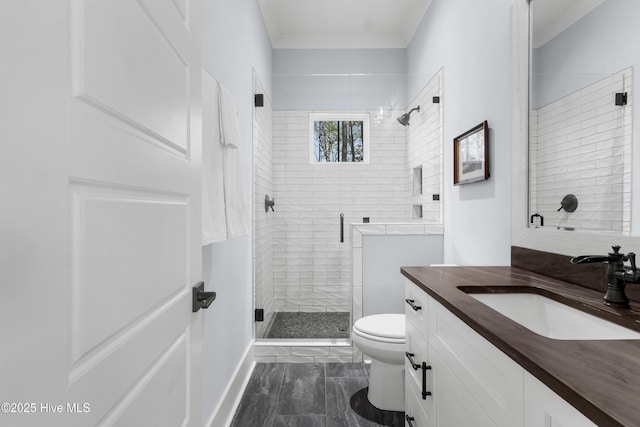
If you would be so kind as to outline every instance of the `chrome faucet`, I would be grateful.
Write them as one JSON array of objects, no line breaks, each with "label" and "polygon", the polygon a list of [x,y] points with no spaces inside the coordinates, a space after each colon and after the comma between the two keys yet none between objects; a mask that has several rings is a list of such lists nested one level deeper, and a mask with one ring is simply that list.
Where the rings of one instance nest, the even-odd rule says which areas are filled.
[{"label": "chrome faucet", "polygon": [[[625,293],[625,288],[628,283],[636,284],[640,284],[640,274],[637,270],[635,258],[635,253],[631,252],[627,254],[619,253],[620,246],[612,246],[613,252],[608,253],[608,255],[585,255],[572,258],[570,262],[574,264],[599,263],[608,263],[607,275],[608,283],[607,290],[604,299],[607,305],[622,307],[629,307],[629,300]],[[630,268],[624,265],[625,260],[630,262]]]}]

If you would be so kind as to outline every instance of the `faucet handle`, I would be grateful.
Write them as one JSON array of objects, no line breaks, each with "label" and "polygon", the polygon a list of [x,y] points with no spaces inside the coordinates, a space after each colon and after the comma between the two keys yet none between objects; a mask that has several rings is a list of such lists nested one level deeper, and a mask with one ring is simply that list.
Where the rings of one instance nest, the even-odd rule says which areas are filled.
[{"label": "faucet handle", "polygon": [[632,270],[635,274],[637,271],[636,262],[635,258],[636,254],[632,252],[628,252],[627,256],[631,264]]},{"label": "faucet handle", "polygon": [[612,248],[614,252],[614,254],[618,254],[621,247],[622,246],[617,245],[613,245]]}]

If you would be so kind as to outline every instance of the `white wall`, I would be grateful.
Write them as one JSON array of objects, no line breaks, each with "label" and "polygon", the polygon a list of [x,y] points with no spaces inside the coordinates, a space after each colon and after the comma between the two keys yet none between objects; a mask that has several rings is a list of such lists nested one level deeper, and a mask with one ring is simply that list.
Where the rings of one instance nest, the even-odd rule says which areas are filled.
[{"label": "white wall", "polygon": [[532,105],[536,107],[543,105],[569,94],[610,74],[615,73],[632,66],[635,78],[640,77],[640,51],[637,47],[637,41],[640,37],[640,27],[637,23],[637,18],[640,14],[640,3],[636,0],[609,0],[604,2],[570,27],[538,49],[533,49],[532,67],[534,67]]},{"label": "white wall", "polygon": [[[512,39],[512,0],[487,0],[480,2],[476,0],[433,0],[407,51],[409,82],[409,98],[415,96],[427,81],[422,76],[434,75],[442,66],[444,73],[443,105],[444,109],[444,172],[445,262],[463,265],[510,265],[510,183],[511,179]],[[453,139],[478,124],[487,119],[490,129],[490,180],[453,187]]]},{"label": "white wall", "polygon": [[[203,354],[204,362],[204,397],[203,418],[208,420],[221,401],[235,371],[252,340],[252,265],[251,236],[245,236],[203,248],[203,260],[204,278],[217,293],[217,299],[205,314]],[[252,177],[252,114],[253,104],[252,69],[255,68],[260,76],[269,76],[271,72],[271,47],[256,1],[219,0],[204,0],[203,21],[203,66],[217,79],[229,88],[235,99],[238,112],[241,142],[243,146],[243,167],[247,198],[251,199]],[[266,95],[271,93],[269,79],[263,79]]]},{"label": "white wall", "polygon": [[363,288],[362,303],[362,310],[363,316],[388,313],[405,314],[405,277],[399,273],[401,267],[408,266],[439,264],[443,261],[443,236],[434,234],[414,235],[390,235],[363,235],[362,241]]},{"label": "white wall", "polygon": [[407,103],[406,90],[406,51],[402,49],[278,49],[273,51],[273,105],[275,110],[310,110],[352,110],[373,109],[381,106],[387,109],[404,109]]}]

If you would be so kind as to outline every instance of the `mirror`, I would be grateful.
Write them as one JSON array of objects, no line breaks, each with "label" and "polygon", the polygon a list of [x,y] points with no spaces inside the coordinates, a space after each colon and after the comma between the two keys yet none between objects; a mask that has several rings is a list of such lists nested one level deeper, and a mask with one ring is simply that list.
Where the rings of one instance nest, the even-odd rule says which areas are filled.
[{"label": "mirror", "polygon": [[632,194],[635,184],[632,180],[632,169],[634,165],[633,140],[633,82],[640,58],[636,43],[640,38],[640,29],[633,17],[640,16],[640,2],[633,0],[530,0],[531,51],[530,56],[529,175],[528,228],[570,232],[593,232],[612,235],[634,235],[632,212]]}]

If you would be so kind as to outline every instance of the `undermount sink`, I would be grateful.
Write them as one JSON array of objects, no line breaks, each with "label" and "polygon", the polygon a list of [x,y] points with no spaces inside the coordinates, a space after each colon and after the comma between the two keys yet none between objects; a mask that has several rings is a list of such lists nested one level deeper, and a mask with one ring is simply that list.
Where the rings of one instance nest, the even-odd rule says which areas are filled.
[{"label": "undermount sink", "polygon": [[530,330],[538,334],[552,339],[563,340],[609,340],[640,339],[640,333],[582,311],[552,299],[536,293],[525,292],[489,293],[475,293],[469,288],[463,290],[470,296]]}]

